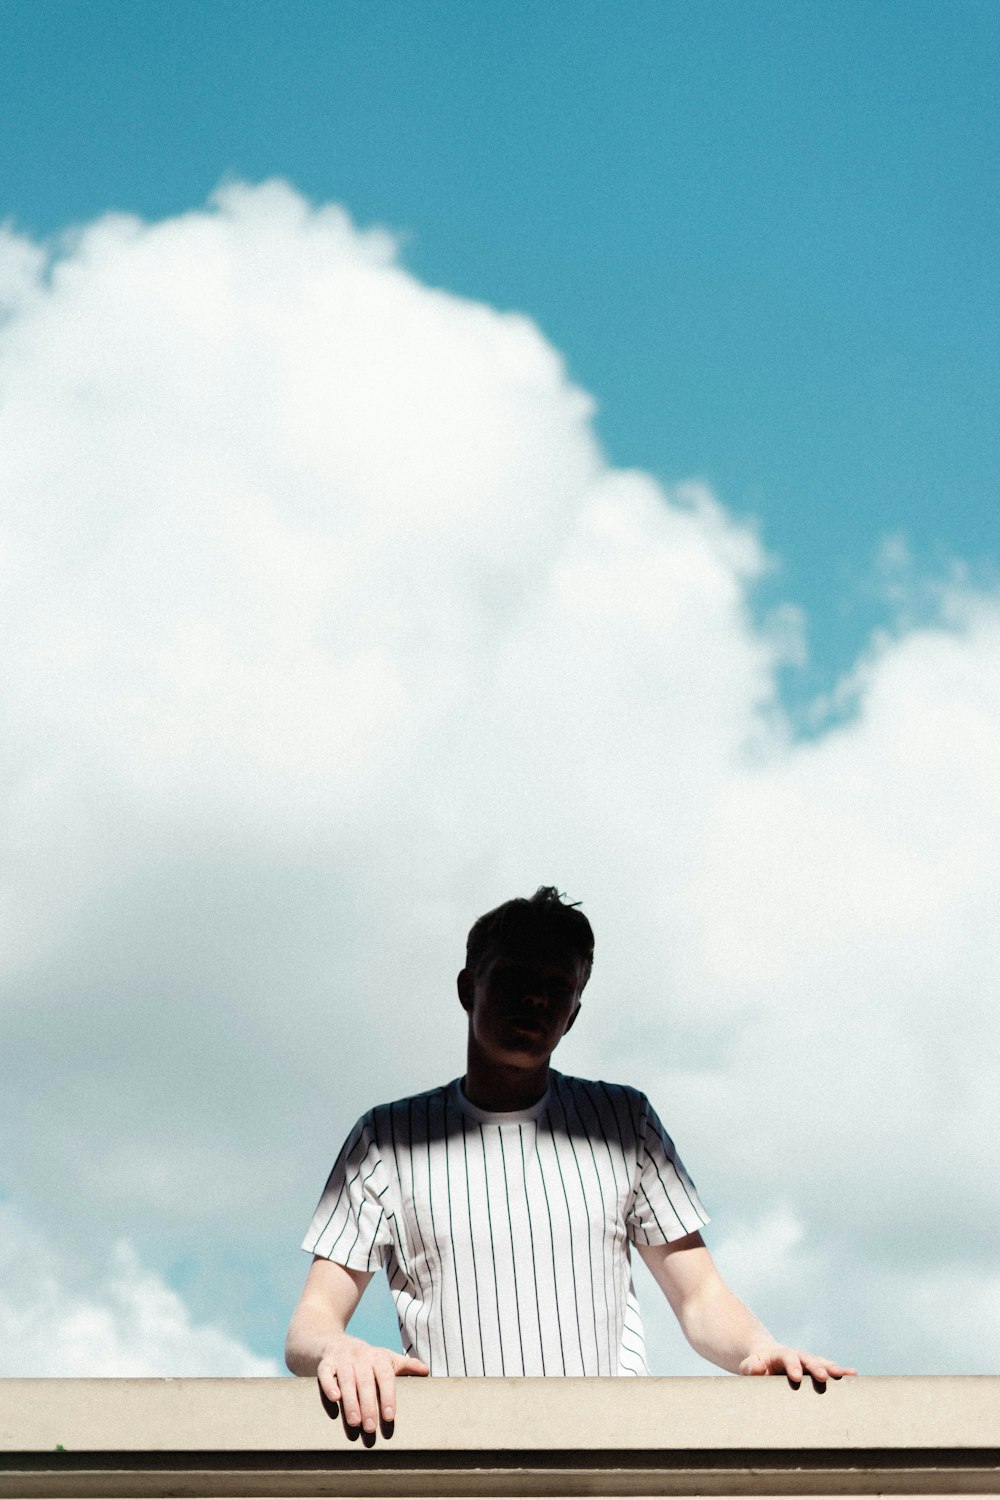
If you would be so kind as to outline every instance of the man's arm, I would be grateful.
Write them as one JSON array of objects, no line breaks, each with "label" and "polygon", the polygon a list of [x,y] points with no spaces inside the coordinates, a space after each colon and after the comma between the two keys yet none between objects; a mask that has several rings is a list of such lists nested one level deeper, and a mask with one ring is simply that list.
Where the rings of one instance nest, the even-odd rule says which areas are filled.
[{"label": "man's arm", "polygon": [[701,1236],[696,1232],[664,1245],[635,1245],[667,1298],[689,1343],[702,1357],[731,1372],[746,1375],[786,1374],[791,1381],[800,1382],[806,1372],[819,1382],[855,1374],[856,1370],[779,1343],[724,1283]]},{"label": "man's arm", "polygon": [[285,1361],[292,1374],[317,1377],[322,1391],[331,1402],[341,1402],[347,1424],[375,1432],[380,1411],[384,1422],[392,1422],[395,1414],[395,1379],[397,1375],[427,1375],[428,1367],[420,1361],[388,1349],[372,1346],[346,1333],[347,1326],[373,1273],[350,1269],[317,1256],[310,1267],[305,1286],[289,1326],[285,1344]]}]

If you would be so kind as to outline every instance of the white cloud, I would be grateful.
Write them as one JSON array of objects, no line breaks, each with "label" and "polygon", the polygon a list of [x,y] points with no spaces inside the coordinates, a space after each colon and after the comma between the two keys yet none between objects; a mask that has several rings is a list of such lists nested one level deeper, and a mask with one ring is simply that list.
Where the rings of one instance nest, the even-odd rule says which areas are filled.
[{"label": "white cloud", "polygon": [[[875,644],[852,678],[853,715],[809,742],[789,735],[776,700],[775,666],[802,643],[790,612],[755,626],[748,594],[768,563],[758,538],[698,485],[666,493],[644,474],[609,470],[590,431],[591,404],[531,322],[424,287],[399,265],[392,240],[274,184],[226,189],[208,209],[152,225],[110,216],[62,245],[48,276],[36,246],[1,240],[0,463],[5,876],[0,907],[11,1120],[7,1189],[76,1254],[127,1236],[147,1262],[187,1251],[205,1268],[198,1317],[235,1316],[232,1263],[270,1288],[275,1330],[300,1269],[291,1254],[341,1135],[364,1105],[461,1070],[463,1038],[451,981],[470,919],[497,900],[551,879],[584,901],[598,932],[598,967],[561,1065],[645,1084],[675,1132],[716,1215],[721,1246],[743,1225],[733,1278],[745,1273],[789,1338],[829,1331],[831,1354],[889,1370],[913,1357],[903,1314],[913,1287],[965,1267],[962,1296],[974,1298],[1000,1206],[989,1150],[1000,1123],[996,1016],[1000,605],[956,575],[937,589],[934,617]],[[899,1320],[887,1327],[853,1318],[854,1285],[889,1286],[900,1275]],[[936,1368],[968,1367],[959,1317],[935,1346]]]},{"label": "white cloud", "polygon": [[3,1272],[0,1290],[0,1375],[8,1377],[189,1376],[266,1376],[280,1373],[275,1360],[259,1357],[218,1327],[195,1324],[182,1299],[157,1274],[141,1264],[129,1241],[118,1241],[105,1274],[88,1283],[38,1231],[7,1205],[0,1205],[0,1268]]}]

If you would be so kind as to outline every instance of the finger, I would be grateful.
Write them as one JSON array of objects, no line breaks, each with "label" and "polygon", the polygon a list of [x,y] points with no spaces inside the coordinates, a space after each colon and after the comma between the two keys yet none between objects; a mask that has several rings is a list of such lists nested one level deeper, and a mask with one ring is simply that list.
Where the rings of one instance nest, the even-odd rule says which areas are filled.
[{"label": "finger", "polygon": [[803,1354],[802,1359],[807,1369],[816,1379],[825,1380],[829,1378],[838,1379],[845,1375],[858,1373],[854,1369],[843,1367],[835,1363],[817,1356]]},{"label": "finger", "polygon": [[740,1369],[740,1374],[748,1376],[768,1375],[768,1367],[767,1362],[758,1356],[749,1356],[741,1362]]},{"label": "finger", "polygon": [[359,1367],[355,1367],[355,1373],[360,1413],[360,1424],[365,1431],[372,1433],[376,1431],[378,1415],[378,1402],[375,1376],[373,1366],[364,1363]]},{"label": "finger", "polygon": [[429,1375],[429,1365],[414,1357],[401,1355],[396,1355],[393,1359],[393,1369],[397,1375]]},{"label": "finger", "polygon": [[330,1364],[323,1362],[318,1367],[317,1376],[322,1392],[331,1403],[340,1402],[341,1394],[334,1369]]},{"label": "finger", "polygon": [[391,1359],[387,1358],[377,1363],[374,1368],[374,1372],[377,1384],[379,1406],[383,1422],[391,1423],[394,1419],[395,1413],[395,1373]]},{"label": "finger", "polygon": [[833,1367],[830,1362],[821,1357],[803,1352],[801,1356],[802,1363],[804,1368],[814,1380],[824,1383],[829,1379]]},{"label": "finger", "polygon": [[337,1378],[342,1394],[342,1403],[344,1419],[350,1427],[361,1427],[361,1411],[355,1374],[352,1366],[345,1362],[343,1366],[338,1367]]},{"label": "finger", "polygon": [[792,1384],[797,1385],[801,1383],[803,1376],[803,1362],[804,1356],[798,1351],[789,1347],[781,1346],[775,1348],[767,1359],[767,1370],[769,1374],[777,1374],[784,1373]]}]

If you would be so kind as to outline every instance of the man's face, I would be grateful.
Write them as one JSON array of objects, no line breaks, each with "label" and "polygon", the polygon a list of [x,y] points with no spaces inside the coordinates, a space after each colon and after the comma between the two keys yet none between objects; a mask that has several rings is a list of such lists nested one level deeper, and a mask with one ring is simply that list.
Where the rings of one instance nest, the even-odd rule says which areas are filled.
[{"label": "man's face", "polygon": [[458,979],[459,996],[470,1018],[470,1036],[484,1058],[508,1066],[536,1066],[546,1060],[573,1023],[580,1008],[580,996],[584,983],[585,963],[572,949],[525,939],[486,960],[475,974],[464,968]]}]

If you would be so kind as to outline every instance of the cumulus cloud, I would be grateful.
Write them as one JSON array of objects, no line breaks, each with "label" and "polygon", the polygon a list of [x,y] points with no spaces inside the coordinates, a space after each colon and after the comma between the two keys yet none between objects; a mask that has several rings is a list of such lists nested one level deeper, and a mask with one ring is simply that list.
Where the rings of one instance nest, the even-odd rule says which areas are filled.
[{"label": "cumulus cloud", "polygon": [[266,1376],[280,1373],[275,1360],[258,1357],[219,1327],[195,1324],[181,1297],[164,1283],[162,1277],[142,1264],[127,1239],[113,1246],[107,1271],[93,1284],[83,1286],[69,1261],[37,1230],[6,1204],[0,1207],[0,1267],[3,1273],[0,1294],[0,1377],[194,1376]]},{"label": "cumulus cloud", "polygon": [[[750,599],[768,561],[758,537],[698,484],[666,492],[645,474],[608,468],[590,427],[593,405],[531,322],[421,285],[402,265],[393,239],[277,184],[227,187],[205,209],[155,224],[110,215],[45,251],[8,232],[0,242],[0,586],[4,595],[2,780],[7,842],[0,913],[9,1118],[6,1189],[100,1281],[106,1247],[126,1237],[146,1267],[193,1258],[189,1300],[196,1327],[224,1320],[271,1351],[301,1271],[293,1251],[339,1139],[364,1106],[460,1072],[464,1037],[451,983],[470,919],[505,896],[553,880],[584,901],[600,940],[585,1012],[559,1063],[648,1087],[716,1213],[719,1250],[788,1337],[828,1336],[831,1354],[890,1371],[916,1358],[908,1328],[945,1282],[960,1287],[967,1315],[942,1318],[933,1368],[995,1367],[994,1345],[968,1343],[999,1207],[990,1157],[1000,1095],[996,1013],[1000,604],[956,575],[939,590],[933,616],[874,643],[848,684],[853,711],[820,735],[798,740],[785,723],[774,684],[782,656],[802,650],[791,613],[757,624]],[[885,1321],[854,1319],[861,1288],[888,1288]]]}]

